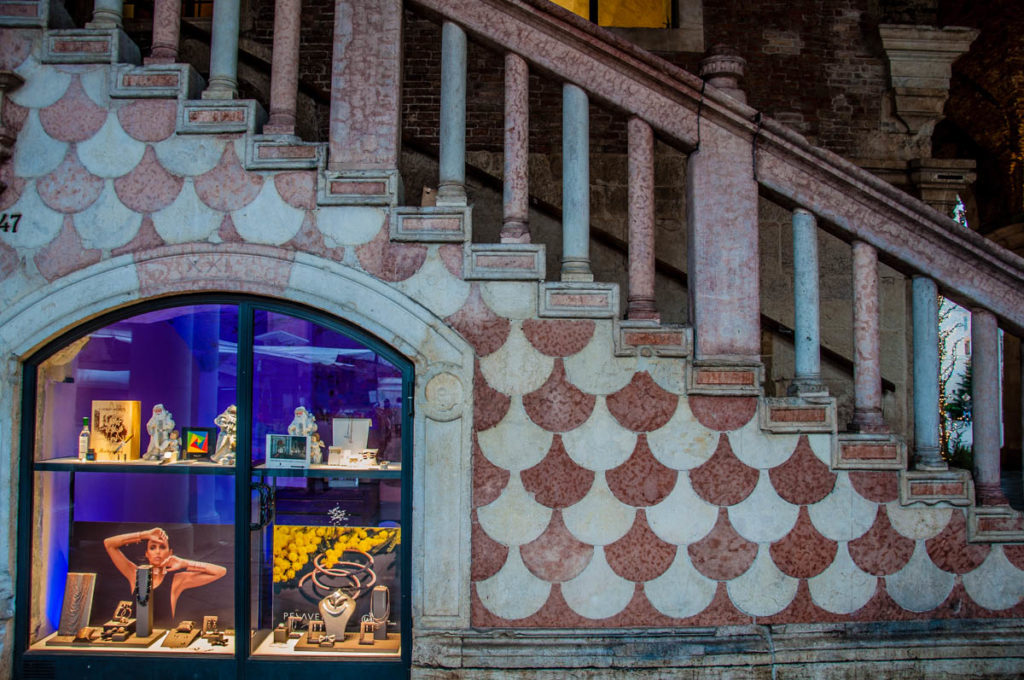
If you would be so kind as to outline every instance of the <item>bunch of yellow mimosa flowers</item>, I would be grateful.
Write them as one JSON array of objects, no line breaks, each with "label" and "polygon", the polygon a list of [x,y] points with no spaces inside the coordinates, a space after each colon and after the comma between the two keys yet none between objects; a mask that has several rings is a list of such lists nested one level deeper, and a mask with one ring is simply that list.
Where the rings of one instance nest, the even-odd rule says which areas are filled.
[{"label": "bunch of yellow mimosa flowers", "polygon": [[341,560],[345,551],[359,551],[372,555],[388,552],[394,549],[400,542],[400,528],[310,526],[299,526],[279,525],[274,527],[273,544],[273,583],[286,584],[298,578],[316,555],[323,553],[322,565],[328,569]]}]

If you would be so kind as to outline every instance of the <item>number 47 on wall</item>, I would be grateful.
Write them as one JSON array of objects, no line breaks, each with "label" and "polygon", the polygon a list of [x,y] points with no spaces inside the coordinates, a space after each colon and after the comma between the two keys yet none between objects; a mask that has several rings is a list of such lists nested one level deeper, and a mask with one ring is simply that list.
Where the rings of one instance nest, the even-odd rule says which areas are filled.
[{"label": "number 47 on wall", "polygon": [[18,229],[18,225],[22,216],[20,213],[2,213],[0,216],[0,231],[17,233]]}]

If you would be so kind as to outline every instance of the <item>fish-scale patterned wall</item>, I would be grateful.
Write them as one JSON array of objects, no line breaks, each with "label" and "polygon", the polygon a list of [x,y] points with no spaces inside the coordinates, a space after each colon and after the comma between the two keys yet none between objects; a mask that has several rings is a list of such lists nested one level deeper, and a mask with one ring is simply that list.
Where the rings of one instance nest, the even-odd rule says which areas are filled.
[{"label": "fish-scale patterned wall", "polygon": [[963,509],[900,506],[896,472],[833,471],[829,468],[831,435],[771,435],[758,428],[757,399],[683,395],[681,361],[615,359],[610,351],[610,322],[504,319],[474,289],[463,308],[448,320],[477,347],[472,578],[472,621],[475,626],[571,627],[698,626],[767,622],[782,623],[1019,616],[1024,612],[1024,546],[968,545]]}]

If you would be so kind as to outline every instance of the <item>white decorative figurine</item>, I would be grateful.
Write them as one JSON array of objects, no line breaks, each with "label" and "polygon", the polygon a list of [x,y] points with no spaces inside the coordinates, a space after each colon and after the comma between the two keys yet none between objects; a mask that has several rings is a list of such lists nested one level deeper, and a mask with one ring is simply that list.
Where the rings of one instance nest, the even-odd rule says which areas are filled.
[{"label": "white decorative figurine", "polygon": [[212,462],[224,465],[234,465],[236,456],[237,430],[237,414],[235,405],[230,405],[226,410],[215,418],[214,423],[219,429],[216,451],[211,458]]},{"label": "white decorative figurine", "polygon": [[165,446],[170,434],[175,428],[175,423],[170,412],[166,410],[162,404],[156,404],[153,408],[152,415],[146,426],[150,441],[144,459],[150,461],[158,461],[162,458]]},{"label": "white decorative figurine", "polygon": [[311,463],[315,465],[319,465],[323,463],[323,456],[325,445],[322,441],[318,433],[314,432],[311,436]]},{"label": "white decorative figurine", "polygon": [[299,406],[294,411],[294,418],[288,429],[288,435],[310,436],[316,432],[317,428],[315,420],[312,414],[304,406]]}]

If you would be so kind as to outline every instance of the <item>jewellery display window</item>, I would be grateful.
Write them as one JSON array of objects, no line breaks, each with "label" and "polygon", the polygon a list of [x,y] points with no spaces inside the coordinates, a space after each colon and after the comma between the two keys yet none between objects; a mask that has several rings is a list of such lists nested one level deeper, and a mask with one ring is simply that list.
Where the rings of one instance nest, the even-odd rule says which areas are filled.
[{"label": "jewellery display window", "polygon": [[312,310],[277,302],[232,298],[189,297],[162,301],[99,320],[50,344],[25,364],[22,493],[19,513],[18,662],[26,669],[54,659],[59,670],[84,653],[100,670],[126,664],[177,664],[195,677],[223,677],[224,671],[246,677],[304,677],[296,662],[338,661],[340,676],[405,677],[409,661],[409,551],[402,532],[409,516],[407,439],[413,372],[409,362],[371,336]]}]

